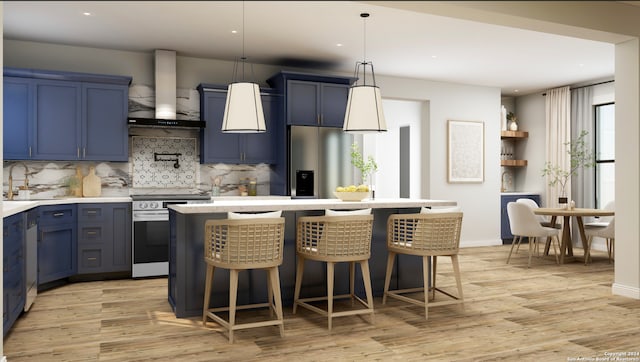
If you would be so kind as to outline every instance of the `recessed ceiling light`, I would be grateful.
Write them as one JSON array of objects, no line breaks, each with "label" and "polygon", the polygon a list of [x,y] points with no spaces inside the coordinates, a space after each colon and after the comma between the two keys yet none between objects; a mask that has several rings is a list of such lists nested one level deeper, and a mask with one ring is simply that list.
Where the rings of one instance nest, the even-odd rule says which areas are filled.
[{"label": "recessed ceiling light", "polygon": [[83,12],[83,15],[86,16],[92,16],[92,13],[90,12]]},{"label": "recessed ceiling light", "polygon": [[232,30],[231,33],[233,34],[235,34],[239,31],[236,30]]},{"label": "recessed ceiling light", "polygon": [[341,47],[344,45],[341,43],[337,43],[336,45],[337,47]]},{"label": "recessed ceiling light", "polygon": [[438,57],[436,55],[432,55],[432,56],[430,57],[434,59]]},{"label": "recessed ceiling light", "polygon": [[517,93],[520,91],[517,89],[515,89],[514,92]]},{"label": "recessed ceiling light", "polygon": [[580,63],[579,66],[582,67],[585,65],[582,63]]}]

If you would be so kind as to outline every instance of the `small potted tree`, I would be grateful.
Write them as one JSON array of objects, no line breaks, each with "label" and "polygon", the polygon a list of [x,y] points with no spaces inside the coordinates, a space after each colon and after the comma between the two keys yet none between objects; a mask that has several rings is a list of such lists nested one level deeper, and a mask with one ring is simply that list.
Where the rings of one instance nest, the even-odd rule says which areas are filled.
[{"label": "small potted tree", "polygon": [[558,165],[554,165],[547,161],[545,167],[542,171],[542,176],[548,176],[549,186],[554,186],[559,185],[560,189],[559,204],[568,204],[568,198],[566,192],[566,186],[570,177],[577,174],[578,169],[585,168],[590,168],[595,166],[595,160],[593,152],[586,144],[585,139],[589,133],[584,129],[575,141],[564,143],[568,147],[567,151],[570,157],[570,169],[566,170]]}]

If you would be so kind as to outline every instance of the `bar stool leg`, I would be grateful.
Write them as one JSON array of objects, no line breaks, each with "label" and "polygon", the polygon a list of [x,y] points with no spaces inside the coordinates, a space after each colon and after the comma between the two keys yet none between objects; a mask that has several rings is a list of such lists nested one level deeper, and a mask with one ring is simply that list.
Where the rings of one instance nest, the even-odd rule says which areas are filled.
[{"label": "bar stool leg", "polygon": [[456,284],[458,292],[458,298],[461,302],[461,310],[464,311],[465,309],[464,304],[464,300],[462,287],[461,278],[458,259],[458,254],[453,254],[455,255],[451,255],[452,264],[455,277],[456,281]]},{"label": "bar stool leg", "polygon": [[368,260],[360,261],[361,272],[362,270],[363,279],[365,290],[367,301],[367,308],[372,311],[371,316],[371,323],[374,324],[374,318],[373,307],[374,309],[373,300],[372,290]]},{"label": "bar stool leg", "polygon": [[213,276],[214,272],[214,266],[207,264],[207,267],[205,283],[205,290],[203,310],[203,326],[206,326],[207,317],[207,313],[210,305],[210,297],[212,285]]},{"label": "bar stool leg", "polygon": [[351,261],[353,262],[349,262],[349,266],[350,284],[350,294],[351,304],[353,307],[354,303],[355,299],[354,300],[355,292],[355,262]]},{"label": "bar stool leg", "polygon": [[327,291],[328,323],[328,330],[330,331],[332,328],[333,306],[333,299],[334,277],[334,262],[327,262]]},{"label": "bar stool leg", "polygon": [[234,332],[236,311],[237,296],[238,278],[238,273],[239,273],[237,269],[230,269],[230,278],[229,301],[229,343],[233,343]]},{"label": "bar stool leg", "polygon": [[385,278],[385,282],[384,287],[382,304],[386,304],[387,296],[387,294],[389,290],[392,273],[395,257],[395,253],[389,250],[388,257]]},{"label": "bar stool leg", "polygon": [[296,270],[296,277],[294,293],[293,314],[295,314],[297,310],[298,303],[303,275],[305,259],[302,256],[298,255]]},{"label": "bar stool leg", "polygon": [[428,284],[429,278],[428,280],[429,274],[429,256],[423,256],[423,281],[424,297],[425,319],[428,319],[428,313],[429,293],[429,282]]},{"label": "bar stool leg", "polygon": [[[433,271],[431,276],[432,280],[432,288],[431,286],[432,294],[432,298],[435,299],[436,286],[437,266],[437,256],[433,256],[432,259],[432,267]],[[427,281],[424,282],[427,283]]]},{"label": "bar stool leg", "polygon": [[274,311],[275,310],[274,299],[273,300],[274,295],[272,283],[271,272],[271,268],[265,270],[267,273],[267,290],[268,294],[269,312],[270,317],[273,317]]},{"label": "bar stool leg", "polygon": [[[279,279],[279,272],[278,267],[273,267],[268,270],[268,273],[270,281],[270,290],[275,298],[275,310],[277,319],[281,322],[279,326],[280,332],[281,337],[284,337],[283,312],[282,308],[281,293]],[[271,298],[270,303],[271,305]]]}]

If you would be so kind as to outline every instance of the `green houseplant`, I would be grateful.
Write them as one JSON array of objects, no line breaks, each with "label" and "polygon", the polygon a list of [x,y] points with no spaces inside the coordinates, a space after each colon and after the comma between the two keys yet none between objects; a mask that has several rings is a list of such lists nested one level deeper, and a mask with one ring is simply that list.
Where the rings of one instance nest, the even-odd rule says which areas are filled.
[{"label": "green houseplant", "polygon": [[582,168],[590,168],[595,166],[595,159],[593,151],[587,145],[585,139],[589,133],[584,129],[574,141],[566,142],[567,150],[570,157],[570,168],[566,170],[558,165],[554,165],[547,161],[541,175],[549,177],[549,186],[553,186],[560,185],[560,190],[559,203],[563,204],[567,204],[566,186],[568,181],[572,175],[576,175],[578,170]]},{"label": "green houseplant", "polygon": [[351,153],[350,151],[352,165],[361,172],[361,180],[360,184],[365,184],[367,177],[378,169],[378,166],[374,159],[371,155],[368,156],[366,162],[356,142],[351,145]]}]

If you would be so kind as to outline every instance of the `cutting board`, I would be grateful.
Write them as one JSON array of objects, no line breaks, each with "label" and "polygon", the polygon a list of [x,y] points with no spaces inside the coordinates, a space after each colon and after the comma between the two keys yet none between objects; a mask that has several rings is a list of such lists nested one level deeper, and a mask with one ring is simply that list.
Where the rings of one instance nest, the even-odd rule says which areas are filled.
[{"label": "cutting board", "polygon": [[97,197],[101,195],[101,179],[95,173],[95,167],[89,167],[89,174],[83,178],[83,185],[82,189],[84,197]]}]

